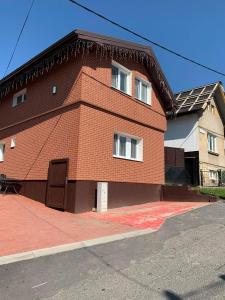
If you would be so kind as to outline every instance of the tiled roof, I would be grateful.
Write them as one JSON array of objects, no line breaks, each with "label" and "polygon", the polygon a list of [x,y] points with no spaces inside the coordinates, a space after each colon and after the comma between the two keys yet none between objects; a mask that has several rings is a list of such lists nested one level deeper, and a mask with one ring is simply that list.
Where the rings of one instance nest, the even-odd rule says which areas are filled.
[{"label": "tiled roof", "polygon": [[176,114],[185,114],[189,113],[203,109],[204,104],[208,102],[212,98],[215,91],[219,83],[218,82],[216,83],[210,84],[199,87],[189,90],[180,92],[180,93],[175,94],[176,110]]}]

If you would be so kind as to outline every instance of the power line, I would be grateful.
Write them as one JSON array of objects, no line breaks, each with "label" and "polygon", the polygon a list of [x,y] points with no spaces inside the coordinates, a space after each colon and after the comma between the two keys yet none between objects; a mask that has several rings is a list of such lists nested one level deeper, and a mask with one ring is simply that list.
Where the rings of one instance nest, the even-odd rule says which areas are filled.
[{"label": "power line", "polygon": [[32,0],[31,4],[25,19],[24,21],[21,29],[16,42],[11,56],[5,71],[3,77],[5,77],[5,76],[8,71],[8,70],[13,58],[17,47],[22,34],[28,19],[32,8],[34,4],[35,0]]},{"label": "power line", "polygon": [[91,13],[108,22],[132,34],[156,46],[176,56],[189,62],[199,66],[203,68],[213,72],[219,75],[221,75],[225,77],[225,73],[218,71],[217,70],[207,66],[195,60],[185,56],[160,44],[151,40],[148,38],[124,26],[93,10],[81,4],[74,0],[67,0],[78,6]]}]

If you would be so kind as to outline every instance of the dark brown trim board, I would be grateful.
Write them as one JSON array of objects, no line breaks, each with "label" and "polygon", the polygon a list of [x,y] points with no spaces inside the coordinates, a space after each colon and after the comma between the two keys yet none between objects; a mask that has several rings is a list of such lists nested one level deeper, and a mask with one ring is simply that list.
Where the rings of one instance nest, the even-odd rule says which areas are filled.
[{"label": "dark brown trim board", "polygon": [[[166,201],[193,201],[210,202],[217,200],[213,197],[199,194],[186,186],[163,186],[159,184],[124,183],[116,182],[109,182],[108,191],[108,208],[114,208],[142,204],[161,200]],[[96,206],[97,200],[97,181],[74,181],[68,181],[67,204],[65,211],[73,213],[78,213],[90,211]],[[44,204],[45,202],[45,197],[47,182],[48,181],[40,180],[21,181],[21,187],[20,194]]]},{"label": "dark brown trim board", "polygon": [[[161,185],[157,184],[126,183],[114,182],[108,182],[108,208],[116,208],[118,207],[134,205],[161,200]],[[76,197],[75,211],[78,212],[89,211],[94,207],[96,207],[96,200],[97,182],[93,181],[76,181]]]},{"label": "dark brown trim board", "polygon": [[[161,200],[161,184],[151,184],[131,183],[109,182],[108,191],[108,208],[113,208],[141,204]],[[96,207],[97,199],[97,181],[68,181],[67,199],[67,203],[65,211],[73,213],[78,213],[90,211]],[[47,181],[43,180],[29,180],[21,182],[21,187],[20,194],[32,199],[40,202],[44,204],[45,202],[45,198],[47,185]]]}]

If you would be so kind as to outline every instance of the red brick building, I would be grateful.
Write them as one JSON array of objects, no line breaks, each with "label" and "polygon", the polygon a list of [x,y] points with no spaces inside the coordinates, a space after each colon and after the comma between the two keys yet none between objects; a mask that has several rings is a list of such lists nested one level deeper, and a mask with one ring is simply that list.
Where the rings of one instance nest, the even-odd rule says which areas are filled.
[{"label": "red brick building", "polygon": [[173,95],[152,50],[148,47],[87,32],[76,30],[59,41],[7,76],[0,81],[0,172],[8,177],[19,179],[21,183],[21,193],[31,198],[45,203],[49,206],[61,208],[71,212],[78,212],[90,210],[97,205],[97,182],[108,182],[108,207],[113,207],[141,203],[160,199],[161,186],[164,182],[164,133],[166,129],[166,111],[171,110],[173,105]]}]

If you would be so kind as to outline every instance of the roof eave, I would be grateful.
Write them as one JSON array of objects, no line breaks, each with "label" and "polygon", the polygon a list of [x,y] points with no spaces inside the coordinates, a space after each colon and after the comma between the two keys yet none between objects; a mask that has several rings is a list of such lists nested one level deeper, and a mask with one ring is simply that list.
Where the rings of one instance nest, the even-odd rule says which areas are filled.
[{"label": "roof eave", "polygon": [[138,44],[128,41],[126,41],[98,34],[92,33],[82,30],[75,30],[70,33],[46,49],[12,72],[5,77],[0,81],[0,85],[4,84],[15,76],[20,74],[21,72],[25,71],[31,66],[36,63],[41,59],[46,57],[59,47],[65,43],[75,38],[83,40],[93,41],[99,43],[114,45],[119,47],[123,47],[128,49],[140,51],[145,52],[149,57],[153,58],[156,66],[156,71],[158,71],[165,87],[163,90],[159,83],[157,84],[159,92],[161,96],[163,104],[165,111],[173,110],[174,104],[174,98],[173,93],[167,80],[156,57],[152,51],[151,47]]},{"label": "roof eave", "polygon": [[0,85],[5,82],[11,78],[24,70],[36,62],[40,59],[47,55],[56,49],[61,45],[68,41],[72,38],[76,36],[76,34],[74,30],[73,32],[71,32],[67,35],[50,46],[38,54],[16,69],[0,80]]}]

